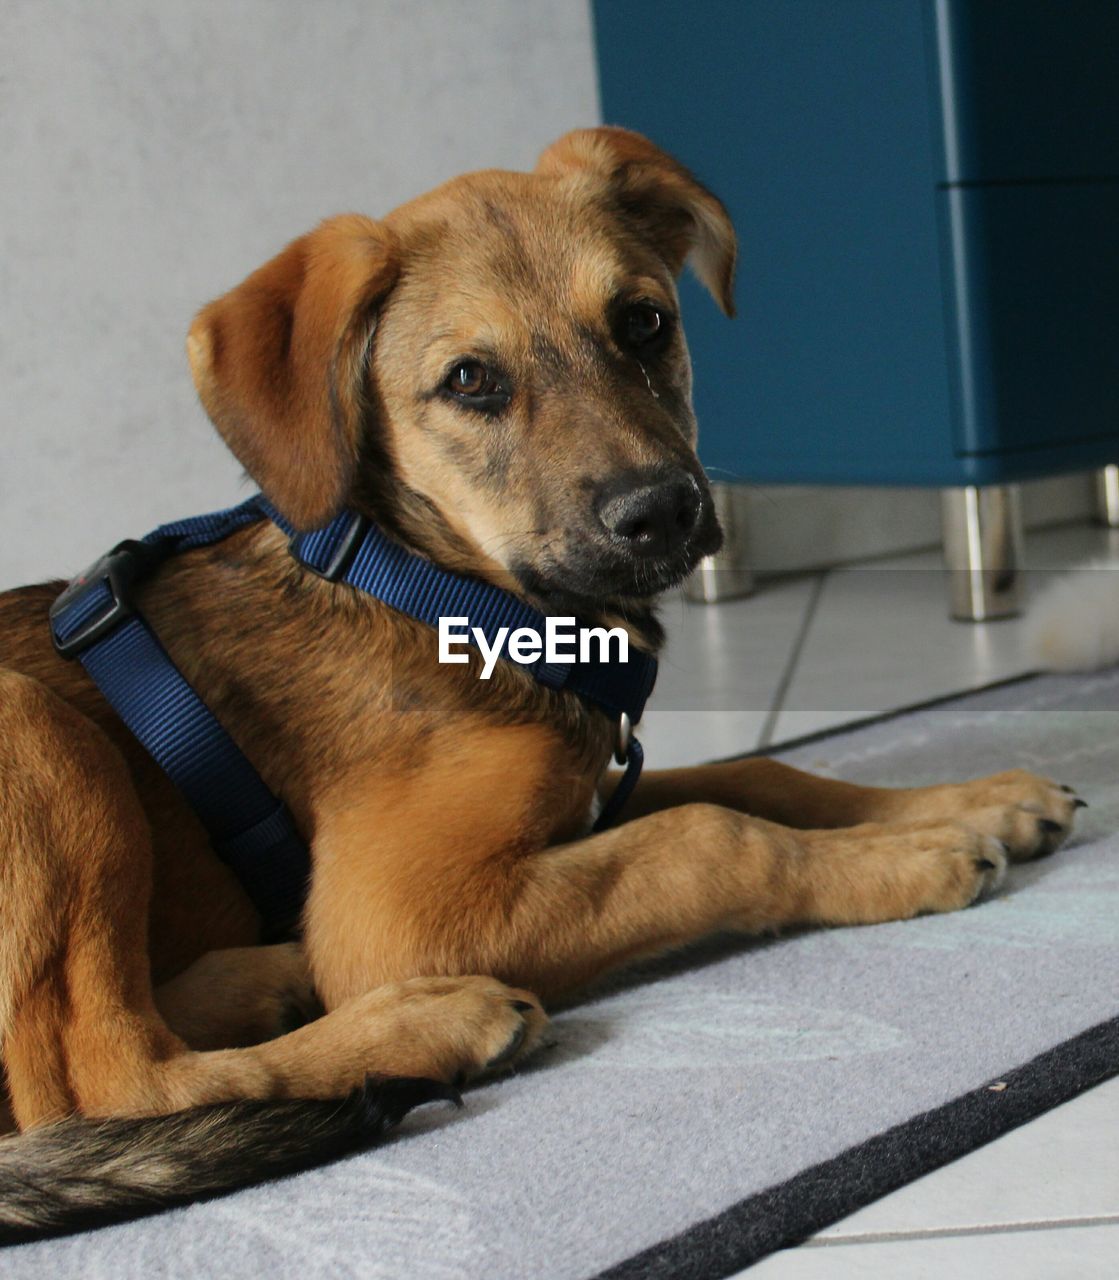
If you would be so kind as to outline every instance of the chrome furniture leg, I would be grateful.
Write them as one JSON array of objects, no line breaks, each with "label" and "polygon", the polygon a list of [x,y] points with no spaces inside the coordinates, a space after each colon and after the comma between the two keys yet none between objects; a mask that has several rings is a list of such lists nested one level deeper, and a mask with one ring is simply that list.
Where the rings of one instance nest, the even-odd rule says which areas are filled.
[{"label": "chrome furniture leg", "polygon": [[1095,472],[1096,488],[1096,514],[1098,522],[1109,528],[1119,529],[1119,465],[1111,464],[1101,468]]},{"label": "chrome furniture leg", "polygon": [[713,483],[711,488],[715,509],[725,537],[719,553],[703,558],[684,584],[684,597],[693,602],[716,603],[750,595],[754,589],[753,576],[748,558],[745,512],[746,493],[742,487],[723,483]]},{"label": "chrome furniture leg", "polygon": [[944,554],[948,573],[950,612],[953,619],[976,622],[1014,616],[1021,610],[1021,592],[1022,526],[1018,485],[992,485],[949,488],[942,490],[942,519]]}]

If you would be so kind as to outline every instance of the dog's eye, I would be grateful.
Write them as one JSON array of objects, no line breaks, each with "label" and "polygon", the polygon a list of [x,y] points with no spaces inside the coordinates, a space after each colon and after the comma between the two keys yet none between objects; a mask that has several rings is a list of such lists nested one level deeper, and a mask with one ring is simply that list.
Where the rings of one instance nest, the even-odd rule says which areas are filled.
[{"label": "dog's eye", "polygon": [[635,303],[626,308],[622,318],[622,335],[625,345],[631,348],[640,348],[652,346],[663,340],[668,331],[669,317],[658,308],[648,303]]},{"label": "dog's eye", "polygon": [[457,396],[464,399],[480,399],[492,397],[500,394],[502,389],[500,384],[480,361],[461,361],[455,365],[445,383],[446,388]]}]

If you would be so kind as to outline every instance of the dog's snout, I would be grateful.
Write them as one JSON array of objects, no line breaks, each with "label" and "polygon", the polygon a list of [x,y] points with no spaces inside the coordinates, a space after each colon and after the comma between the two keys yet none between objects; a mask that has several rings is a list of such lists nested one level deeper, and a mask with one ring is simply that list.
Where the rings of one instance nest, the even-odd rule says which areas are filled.
[{"label": "dog's snout", "polygon": [[698,484],[687,472],[678,472],[668,477],[644,477],[606,486],[600,493],[596,505],[597,518],[611,538],[636,554],[647,556],[663,556],[673,554],[685,544],[695,528],[700,514],[702,500]]}]

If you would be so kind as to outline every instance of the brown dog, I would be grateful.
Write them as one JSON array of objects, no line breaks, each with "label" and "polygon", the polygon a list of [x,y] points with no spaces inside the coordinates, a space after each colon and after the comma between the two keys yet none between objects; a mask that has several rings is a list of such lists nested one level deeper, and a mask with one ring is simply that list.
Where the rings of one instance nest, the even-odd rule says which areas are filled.
[{"label": "brown dog", "polygon": [[[1001,878],[1006,863],[1052,850],[1070,831],[1076,799],[1067,789],[1020,771],[965,784],[896,791],[824,781],[762,759],[646,774],[615,827],[589,836],[589,814],[618,777],[606,772],[616,726],[575,696],[542,688],[509,663],[481,682],[477,665],[440,665],[433,631],[300,567],[267,521],[168,562],[142,589],[140,607],[174,660],[293,813],[313,852],[313,876],[300,944],[258,948],[255,912],[178,793],[122,726],[80,667],[53,653],[46,619],[58,582],[0,596],[0,1024],[11,1111],[23,1134],[0,1151],[0,1219],[10,1236],[97,1219],[227,1186],[337,1149],[354,1115],[313,1102],[345,1097],[371,1075],[456,1080],[514,1060],[538,1043],[545,1019],[540,1002],[564,997],[606,970],[719,930],[883,921],[966,906]],[[487,578],[549,611],[625,626],[639,648],[659,645],[653,602],[719,542],[707,487],[696,456],[689,367],[673,280],[688,257],[722,309],[730,313],[735,237],[723,206],[680,166],[637,134],[600,128],[569,134],[545,151],[534,173],[479,172],[458,179],[376,221],[353,215],[326,221],[198,315],[187,343],[199,394],[219,432],[277,508],[299,528],[314,528],[348,505],[436,563]],[[122,1117],[120,1125],[92,1126],[79,1117]]]}]

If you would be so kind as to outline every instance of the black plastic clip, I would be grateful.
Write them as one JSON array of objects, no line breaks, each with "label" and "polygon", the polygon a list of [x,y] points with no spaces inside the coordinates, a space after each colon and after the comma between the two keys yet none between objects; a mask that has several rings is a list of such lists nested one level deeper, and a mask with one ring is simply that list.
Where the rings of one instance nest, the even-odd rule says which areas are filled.
[{"label": "black plastic clip", "polygon": [[[58,653],[65,658],[73,658],[108,634],[133,613],[132,588],[161,562],[164,556],[158,546],[129,538],[120,543],[72,580],[51,606],[49,613],[53,642]],[[67,616],[79,609],[83,600],[102,585],[108,588],[108,596],[101,607],[80,622],[72,633],[66,627]]]}]

